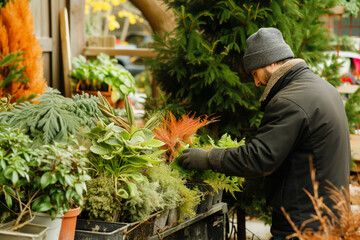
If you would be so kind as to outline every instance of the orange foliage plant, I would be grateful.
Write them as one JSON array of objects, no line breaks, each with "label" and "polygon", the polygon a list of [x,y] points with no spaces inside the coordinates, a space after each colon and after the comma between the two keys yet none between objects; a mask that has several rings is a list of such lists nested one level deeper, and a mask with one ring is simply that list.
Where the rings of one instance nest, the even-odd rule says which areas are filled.
[{"label": "orange foliage plant", "polygon": [[[1,9],[0,16],[0,60],[10,53],[15,53],[19,51],[24,51],[23,61],[18,62],[18,67],[27,66],[24,73],[29,80],[26,82],[19,82],[13,81],[0,88],[0,97],[7,97],[9,94],[13,96],[11,99],[15,101],[23,97],[28,97],[32,94],[42,94],[46,87],[46,82],[43,76],[43,66],[42,51],[40,47],[40,43],[36,38],[34,31],[34,25],[32,13],[30,8],[30,4],[28,0],[15,0],[9,2],[5,7]],[[6,69],[0,69],[0,84],[5,78]]]},{"label": "orange foliage plant", "polygon": [[167,151],[165,153],[165,157],[170,163],[178,156],[178,152],[184,145],[188,144],[192,144],[193,139],[193,135],[198,131],[198,129],[206,125],[215,121],[215,118],[209,120],[209,116],[205,115],[203,119],[199,118],[194,118],[194,116],[184,115],[178,120],[176,118],[170,111],[167,117],[163,117],[161,123],[153,131],[155,138],[165,143],[161,148]]}]

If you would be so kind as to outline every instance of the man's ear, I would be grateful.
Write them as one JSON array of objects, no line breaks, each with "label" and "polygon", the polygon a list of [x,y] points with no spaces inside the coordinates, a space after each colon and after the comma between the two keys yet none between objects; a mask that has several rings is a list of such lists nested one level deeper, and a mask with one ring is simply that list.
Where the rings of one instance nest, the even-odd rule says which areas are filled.
[{"label": "man's ear", "polygon": [[270,66],[272,70],[274,70],[277,64],[278,63],[273,63],[268,66]]},{"label": "man's ear", "polygon": [[268,72],[269,70],[272,74],[276,69],[277,71],[278,66],[279,67],[278,63],[273,63],[267,66]]}]

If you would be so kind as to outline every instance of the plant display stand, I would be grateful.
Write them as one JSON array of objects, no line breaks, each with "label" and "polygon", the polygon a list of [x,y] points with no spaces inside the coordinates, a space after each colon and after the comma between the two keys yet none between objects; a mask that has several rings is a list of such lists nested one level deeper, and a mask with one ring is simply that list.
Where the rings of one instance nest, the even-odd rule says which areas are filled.
[{"label": "plant display stand", "polygon": [[209,240],[218,240],[225,239],[226,235],[226,215],[228,211],[226,203],[220,202],[220,203],[213,205],[211,209],[201,214],[199,214],[194,218],[187,221],[183,222],[176,226],[166,230],[163,232],[153,236],[149,238],[150,240],[163,239],[161,240],[180,239],[186,239]]}]

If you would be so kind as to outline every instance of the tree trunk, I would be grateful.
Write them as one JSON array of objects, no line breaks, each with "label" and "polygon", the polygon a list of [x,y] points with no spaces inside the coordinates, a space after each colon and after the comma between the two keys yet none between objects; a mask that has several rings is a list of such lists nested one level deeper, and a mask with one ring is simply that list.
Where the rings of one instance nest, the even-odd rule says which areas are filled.
[{"label": "tree trunk", "polygon": [[154,33],[159,33],[162,37],[167,32],[172,31],[176,27],[175,16],[174,11],[168,10],[166,5],[164,4],[162,0],[128,0],[138,8],[149,23]]}]

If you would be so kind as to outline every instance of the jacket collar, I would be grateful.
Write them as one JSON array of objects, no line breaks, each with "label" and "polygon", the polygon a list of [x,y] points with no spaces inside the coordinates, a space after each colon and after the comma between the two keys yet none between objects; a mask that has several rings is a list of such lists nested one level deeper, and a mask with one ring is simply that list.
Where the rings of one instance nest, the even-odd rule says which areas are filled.
[{"label": "jacket collar", "polygon": [[305,61],[301,59],[296,59],[293,59],[286,62],[277,69],[270,78],[261,97],[259,101],[261,102],[265,101],[270,92],[270,91],[272,88],[283,75],[289,70],[296,65],[300,63],[305,63]]}]

